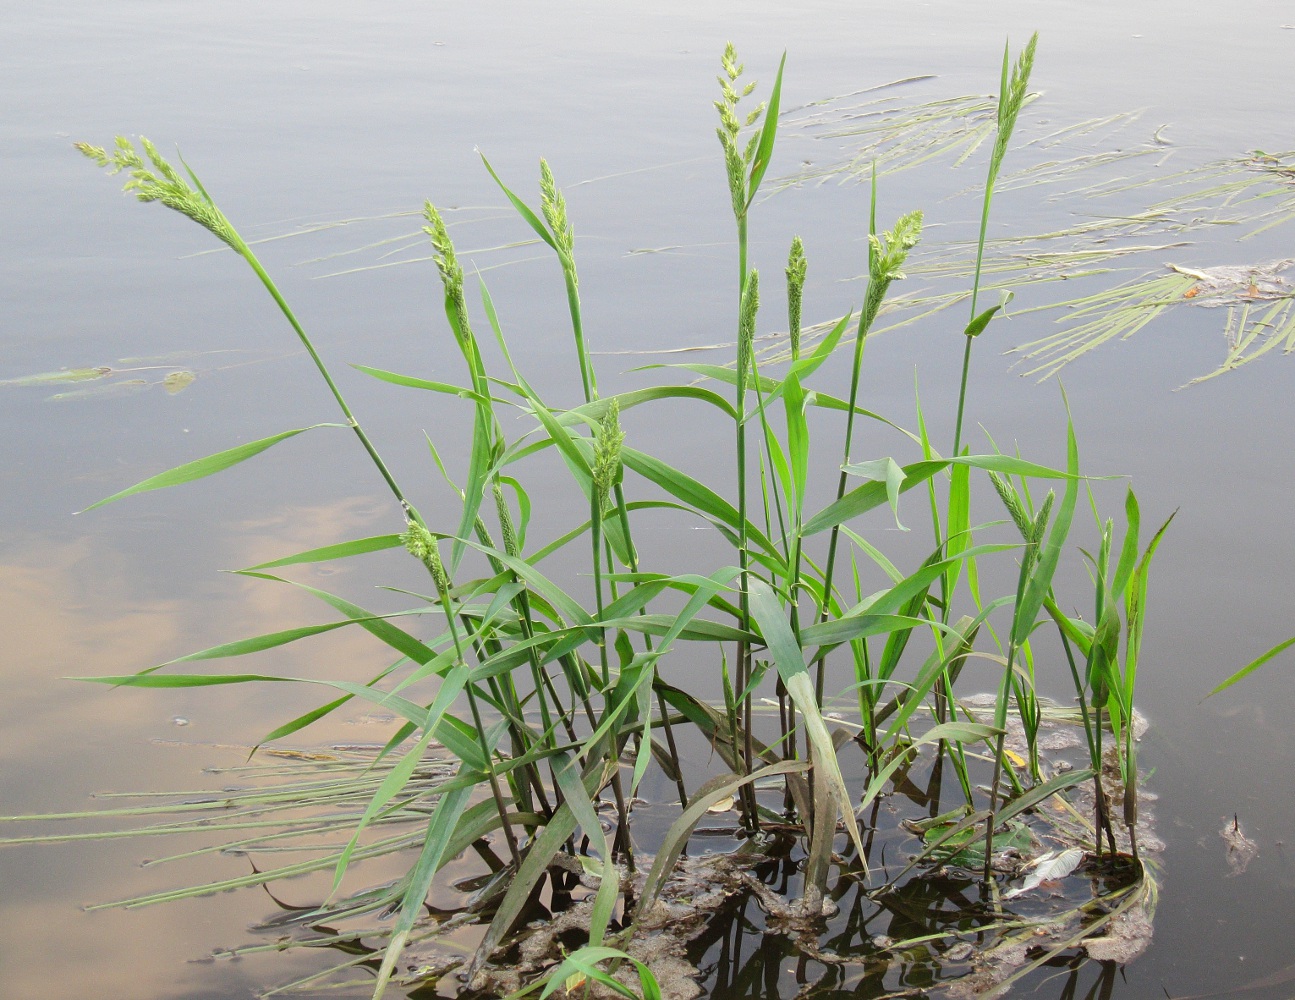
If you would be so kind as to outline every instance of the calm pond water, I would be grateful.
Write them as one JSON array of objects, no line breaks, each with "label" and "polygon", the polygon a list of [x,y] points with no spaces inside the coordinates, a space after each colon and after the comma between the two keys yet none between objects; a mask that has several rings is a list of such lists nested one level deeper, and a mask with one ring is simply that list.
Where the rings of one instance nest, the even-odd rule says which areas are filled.
[{"label": "calm pond water", "polygon": [[[312,691],[235,687],[208,694],[112,691],[62,678],[133,671],[211,644],[321,618],[306,597],[218,573],[331,541],[392,530],[394,514],[354,442],[310,434],[204,485],[151,494],[74,518],[71,512],[165,467],[334,414],[271,304],[239,263],[174,214],[135,205],[69,147],[75,139],[106,145],[116,133],[142,134],[184,155],[245,235],[265,238],[360,219],[264,245],[264,259],[330,359],[455,378],[434,272],[414,234],[423,197],[452,209],[460,247],[492,247],[526,238],[472,150],[529,193],[542,154],[565,186],[578,235],[587,330],[600,352],[661,350],[728,340],[733,235],[710,107],[722,44],[734,40],[750,74],[767,83],[786,48],[785,109],[910,77],[914,103],[994,90],[1003,41],[1042,32],[1033,84],[1044,95],[1023,114],[1021,143],[1067,124],[1140,110],[1124,132],[1094,129],[1092,144],[1166,142],[1163,172],[1249,151],[1288,149],[1295,10],[1280,2],[721,3],[466,5],[382,3],[73,4],[56,0],[10,12],[6,29],[0,380],[82,366],[126,369],[114,391],[50,398],[108,384],[0,386],[6,488],[0,494],[0,672],[0,813],[61,812],[105,804],[93,792],[204,787],[203,767],[237,763],[241,747],[318,700]],[[1224,350],[1220,312],[1180,311],[1067,367],[1064,376],[1088,470],[1133,474],[1148,521],[1181,510],[1157,558],[1139,699],[1152,727],[1143,745],[1165,849],[1154,944],[1143,958],[1102,981],[1095,965],[1079,986],[1127,999],[1198,994],[1288,997],[1295,988],[1295,875],[1284,843],[1295,836],[1295,680],[1281,660],[1221,697],[1200,701],[1218,680],[1295,630],[1291,362],[1276,352],[1237,372],[1178,393],[1175,388],[1218,365]],[[124,912],[81,908],[228,870],[225,858],[160,870],[139,865],[163,847],[130,841],[0,849],[0,995],[18,998],[244,998],[316,967],[308,954],[198,963],[215,949],[240,945],[271,905],[255,892]],[[838,316],[861,296],[867,190],[835,181],[781,192],[759,208],[753,226],[753,262],[776,274],[793,231],[804,236],[812,265],[806,318]],[[559,401],[571,388],[562,294],[549,260],[524,247],[466,255],[488,275],[521,365]],[[996,327],[975,362],[970,420],[1043,461],[1059,456],[1065,421],[1056,384],[1019,379],[995,351],[1043,336],[1052,317],[1026,313]],[[949,437],[960,352],[959,322],[945,317],[880,337],[868,350],[866,405],[912,424],[914,365],[939,438]],[[455,417],[346,371],[347,394],[396,464],[425,471],[415,489],[441,489],[420,433],[453,441]],[[975,199],[951,198],[983,177],[984,149],[960,169],[944,160],[881,180],[881,219],[918,207],[954,232],[974,217]],[[1146,266],[1248,264],[1291,255],[1289,225],[1239,245],[1235,228],[1196,229]],[[1094,213],[1075,181],[1007,192],[996,202],[995,233],[1029,232]],[[274,671],[346,678],[373,649],[360,637],[276,652]],[[839,146],[789,123],[770,177],[830,159]],[[715,442],[632,421],[630,434],[703,467]],[[1231,877],[1218,829],[1237,813],[1260,848],[1245,874]],[[603,391],[635,383],[633,355],[602,356]],[[319,741],[371,742],[355,719],[318,732]],[[368,583],[341,569],[324,586],[369,597]],[[174,396],[152,383],[183,369],[198,379]],[[1066,981],[1034,977],[1022,991],[1062,996]],[[664,532],[653,543],[683,554],[691,541]]]}]

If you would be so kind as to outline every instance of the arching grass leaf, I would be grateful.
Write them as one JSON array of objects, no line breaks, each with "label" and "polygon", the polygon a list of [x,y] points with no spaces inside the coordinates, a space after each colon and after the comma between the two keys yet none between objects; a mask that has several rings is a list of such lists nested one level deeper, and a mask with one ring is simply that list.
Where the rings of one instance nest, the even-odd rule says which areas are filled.
[{"label": "arching grass leaf", "polygon": [[323,423],[304,428],[295,429],[232,448],[174,468],[149,478],[127,489],[91,504],[82,513],[101,507],[116,500],[140,493],[182,484],[204,478],[231,467],[257,455],[278,443],[301,433],[321,427],[347,427],[343,424]]}]

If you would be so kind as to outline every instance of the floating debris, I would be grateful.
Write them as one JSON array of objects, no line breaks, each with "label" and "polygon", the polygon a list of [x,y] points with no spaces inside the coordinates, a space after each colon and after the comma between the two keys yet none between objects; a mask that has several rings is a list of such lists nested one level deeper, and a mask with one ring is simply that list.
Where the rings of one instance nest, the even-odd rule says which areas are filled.
[{"label": "floating debris", "polygon": [[1246,835],[1239,821],[1239,817],[1235,813],[1230,821],[1226,821],[1220,832],[1220,836],[1224,842],[1226,849],[1226,858],[1230,871],[1230,876],[1234,877],[1245,873],[1252,861],[1257,857],[1259,850],[1258,844]]}]

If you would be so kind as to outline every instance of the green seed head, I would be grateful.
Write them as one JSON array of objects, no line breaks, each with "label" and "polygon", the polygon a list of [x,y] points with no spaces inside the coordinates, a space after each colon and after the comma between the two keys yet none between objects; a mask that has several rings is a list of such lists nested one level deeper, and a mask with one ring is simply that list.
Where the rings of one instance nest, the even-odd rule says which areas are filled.
[{"label": "green seed head", "polygon": [[503,539],[504,552],[510,556],[516,557],[519,553],[515,528],[502,486],[497,477],[492,484],[492,490]]},{"label": "green seed head", "polygon": [[1009,80],[1006,73],[1008,53],[1004,52],[1004,88],[999,98],[997,132],[994,149],[991,155],[989,183],[991,187],[1005,156],[1007,147],[1021,110],[1027,100],[1029,79],[1032,69],[1038,37],[1037,31],[1032,37],[1012,68]]},{"label": "green seed head", "polygon": [[600,511],[606,511],[611,490],[623,480],[623,470],[621,456],[622,444],[625,436],[619,424],[619,404],[614,398],[609,404],[600,423],[598,432],[593,473],[593,481]]},{"label": "green seed head", "polygon": [[726,46],[722,58],[722,65],[729,80],[735,82],[742,74],[745,67],[737,62],[737,55],[735,47],[730,41]]},{"label": "green seed head", "polygon": [[141,202],[157,201],[198,223],[234,250],[242,252],[247,248],[226,218],[201,188],[195,190],[161,155],[148,139],[141,137],[140,142],[148,159],[147,164],[127,138],[118,135],[113,152],[84,143],[73,144],[80,152],[114,175],[125,170],[130,177],[122,190],[134,193]]},{"label": "green seed head", "polygon": [[407,530],[402,537],[409,552],[426,566],[433,578],[439,593],[447,594],[449,590],[449,580],[440,556],[435,537],[423,525],[410,520],[407,524]]},{"label": "green seed head", "polygon": [[803,289],[807,272],[807,263],[801,238],[797,235],[792,242],[785,274],[787,278],[789,334],[793,360],[798,358],[800,353],[800,342]]},{"label": "green seed head", "polygon": [[746,381],[752,365],[754,336],[759,305],[759,272],[753,269],[750,273],[743,289],[739,321],[737,368],[739,395],[745,390]]},{"label": "green seed head", "polygon": [[428,224],[423,227],[434,248],[434,260],[440,274],[445,294],[447,312],[450,316],[454,333],[462,348],[470,338],[464,289],[464,271],[458,262],[447,228],[441,215],[431,202],[427,200],[424,207],[424,216]]},{"label": "green seed head", "polygon": [[1032,526],[1025,512],[1015,491],[1005,479],[997,473],[991,470],[988,474],[995,489],[1008,511],[1013,521],[1024,539],[1029,540],[1032,534]]},{"label": "green seed head", "polygon": [[541,158],[541,181],[542,211],[555,238],[564,267],[574,274],[573,259],[574,234],[568,216],[565,200],[557,186],[550,168],[545,160]]},{"label": "green seed head", "polygon": [[882,234],[881,238],[870,234],[871,260],[871,276],[873,280],[887,282],[904,279],[902,268],[910,251],[920,240],[923,216],[920,210],[903,215],[895,224],[892,230]]},{"label": "green seed head", "polygon": [[891,283],[905,278],[902,268],[910,251],[920,239],[923,213],[916,211],[899,218],[892,230],[881,235],[869,234],[869,265],[870,279],[865,298],[863,315],[861,322],[863,330],[868,330],[876,316]]},{"label": "green seed head", "polygon": [[429,550],[434,544],[434,540],[426,528],[413,521],[407,523],[407,529],[401,538],[410,554],[421,561],[425,559]]},{"label": "green seed head", "polygon": [[747,190],[747,171],[758,147],[759,133],[753,134],[743,146],[739,137],[743,128],[751,128],[759,121],[765,110],[763,103],[747,114],[744,120],[738,116],[738,104],[755,90],[756,83],[752,81],[742,86],[740,92],[736,85],[745,67],[738,63],[735,48],[729,42],[721,59],[724,73],[717,78],[721,91],[721,99],[714,102],[720,118],[717,134],[724,152],[725,165],[735,217],[740,218],[746,210]]},{"label": "green seed head", "polygon": [[1036,515],[1030,538],[1031,543],[1037,548],[1043,543],[1051,510],[1055,500],[1055,493],[1050,490]]}]

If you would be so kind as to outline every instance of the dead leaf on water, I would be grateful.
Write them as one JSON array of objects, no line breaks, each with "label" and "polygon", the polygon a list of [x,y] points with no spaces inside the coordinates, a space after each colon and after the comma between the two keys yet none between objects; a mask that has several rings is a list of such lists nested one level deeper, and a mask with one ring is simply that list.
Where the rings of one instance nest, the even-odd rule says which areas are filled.
[{"label": "dead leaf on water", "polygon": [[1198,305],[1213,307],[1232,305],[1244,300],[1268,301],[1289,298],[1295,295],[1295,288],[1281,273],[1295,263],[1295,259],[1290,258],[1249,265],[1229,265],[1200,269],[1169,263],[1167,268],[1180,274],[1196,279],[1196,283],[1184,293],[1183,298],[1199,298]]},{"label": "dead leaf on water", "polygon": [[1257,843],[1246,836],[1235,813],[1233,818],[1225,823],[1219,833],[1226,846],[1227,852],[1226,856],[1231,876],[1242,875],[1257,855],[1259,849]]},{"label": "dead leaf on water", "polygon": [[736,801],[733,796],[727,796],[713,803],[708,809],[709,813],[723,813],[732,810]]}]

